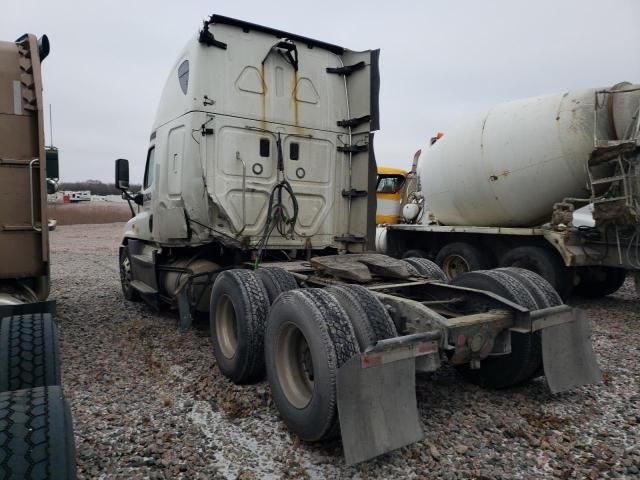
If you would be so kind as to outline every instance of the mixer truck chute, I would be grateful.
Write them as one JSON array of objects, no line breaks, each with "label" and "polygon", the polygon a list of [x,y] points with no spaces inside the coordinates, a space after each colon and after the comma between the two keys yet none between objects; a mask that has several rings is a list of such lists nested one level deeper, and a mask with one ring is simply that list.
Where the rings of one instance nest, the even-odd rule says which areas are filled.
[{"label": "mixer truck chute", "polygon": [[307,441],[320,441],[341,434],[347,463],[357,463],[423,438],[415,395],[415,371],[434,371],[449,358],[470,380],[489,387],[502,388],[530,380],[543,371],[553,392],[599,381],[600,375],[591,346],[588,322],[580,311],[563,305],[551,287],[540,277],[514,269],[474,273],[472,278],[449,285],[441,269],[425,258],[399,260],[372,252],[375,222],[376,166],[372,145],[373,131],[378,129],[378,50],[358,52],[286,32],[214,15],[187,45],[170,72],[151,133],[142,192],[128,193],[129,169],[127,160],[116,160],[116,183],[138,207],[138,213],[127,223],[119,257],[124,297],[178,310],[181,328],[187,328],[195,315],[208,312],[214,357],[221,372],[234,383],[252,383],[268,377],[275,405],[289,429]]},{"label": "mixer truck chute", "polygon": [[637,272],[640,267],[640,147],[639,127],[640,87],[625,82],[608,89],[589,89],[517,101],[496,107],[485,114],[469,119],[427,148],[417,171],[421,187],[418,192],[424,207],[421,218],[388,227],[377,236],[385,241],[384,251],[401,257],[404,251],[419,249],[442,266],[450,279],[464,271],[505,266],[528,268],[544,276],[566,297],[572,292],[591,296],[607,295],[618,289],[624,281],[627,270]]}]

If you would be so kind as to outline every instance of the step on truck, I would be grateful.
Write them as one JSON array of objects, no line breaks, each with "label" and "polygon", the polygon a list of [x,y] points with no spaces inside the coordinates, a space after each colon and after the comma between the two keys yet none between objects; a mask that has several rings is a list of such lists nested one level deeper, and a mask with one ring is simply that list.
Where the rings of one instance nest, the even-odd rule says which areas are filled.
[{"label": "step on truck", "polygon": [[[407,192],[405,204],[394,203],[396,213],[401,206],[405,214],[402,220],[383,227],[378,232],[378,250],[398,257],[416,255],[435,260],[451,279],[464,272],[499,267],[517,267],[529,269],[545,277],[565,299],[572,294],[588,297],[601,297],[618,291],[630,272],[635,278],[636,288],[640,294],[640,85],[622,82],[609,88],[595,88],[571,91],[510,102],[466,119],[422,150],[419,165],[404,177],[413,191]],[[392,182],[382,171],[379,186]]]},{"label": "step on truck", "polygon": [[512,268],[474,272],[449,283],[440,268],[425,258],[397,259],[374,253],[376,164],[373,147],[374,130],[378,130],[379,50],[356,51],[287,32],[213,14],[187,44],[170,71],[151,131],[142,191],[129,193],[129,162],[123,158],[116,161],[116,182],[126,198],[137,205],[137,213],[126,225],[119,256],[122,293],[129,300],[178,310],[180,326],[187,329],[195,315],[209,316],[212,349],[219,370],[234,383],[249,384],[268,378],[275,406],[289,429],[305,441],[314,442],[341,436],[347,464],[355,464],[423,438],[416,402],[415,373],[436,371],[445,361],[456,365],[468,380],[490,388],[505,388],[544,375],[553,393],[601,380],[591,343],[589,323],[583,311],[566,306],[546,280],[525,270]]},{"label": "step on truck", "polygon": [[61,388],[60,366],[54,301],[48,300],[50,284],[49,231],[55,227],[55,222],[47,218],[47,193],[55,193],[58,177],[58,150],[52,147],[45,147],[43,111],[41,64],[50,51],[48,38],[44,35],[38,40],[33,34],[25,34],[14,42],[0,41],[0,424],[0,478],[16,480],[29,479],[72,479],[76,476],[73,429],[69,406]]}]

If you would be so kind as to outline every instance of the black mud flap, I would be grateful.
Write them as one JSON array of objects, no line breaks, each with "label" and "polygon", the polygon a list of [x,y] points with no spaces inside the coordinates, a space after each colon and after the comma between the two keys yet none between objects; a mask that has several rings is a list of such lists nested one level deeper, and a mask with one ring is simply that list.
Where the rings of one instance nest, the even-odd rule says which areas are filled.
[{"label": "black mud flap", "polygon": [[597,383],[602,381],[602,374],[596,359],[591,340],[591,324],[584,311],[577,309],[573,309],[574,320],[542,328],[542,347],[544,370],[547,381],[551,391],[557,393],[585,385]]},{"label": "black mud flap", "polygon": [[337,381],[338,408],[343,448],[347,465],[353,465],[421,440],[423,436],[417,405],[415,387],[415,367],[416,357],[432,356],[436,365],[439,364],[438,340],[440,332],[426,332],[380,341],[375,347],[360,355],[354,356],[339,369]]},{"label": "black mud flap", "polygon": [[341,432],[346,464],[351,465],[370,459],[382,454],[421,440],[423,436],[418,413],[415,390],[415,359],[411,358],[371,368],[361,368],[361,359],[357,355],[341,367],[338,373],[338,406]]}]

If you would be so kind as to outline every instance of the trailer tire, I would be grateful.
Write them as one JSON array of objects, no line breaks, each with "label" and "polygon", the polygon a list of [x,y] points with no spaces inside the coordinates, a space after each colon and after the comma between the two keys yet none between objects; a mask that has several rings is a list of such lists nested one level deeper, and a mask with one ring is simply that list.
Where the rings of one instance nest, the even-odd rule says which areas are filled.
[{"label": "trailer tire", "polygon": [[119,261],[119,268],[121,285],[124,296],[126,300],[137,302],[141,300],[141,298],[138,291],[134,289],[131,285],[132,278],[130,254],[127,245],[123,245],[120,250]]},{"label": "trailer tire", "polygon": [[488,253],[484,252],[474,245],[462,242],[456,242],[445,246],[438,252],[435,261],[444,272],[448,279],[451,280],[461,274],[469,271],[490,269],[495,265]]},{"label": "trailer tire", "polygon": [[440,267],[435,263],[425,258],[412,257],[403,259],[406,262],[412,265],[419,275],[425,276],[431,279],[443,282],[448,283],[447,277]]},{"label": "trailer tire", "polygon": [[321,289],[300,289],[282,293],[274,303],[270,312],[265,335],[265,357],[267,373],[274,403],[288,428],[305,441],[319,441],[335,437],[339,432],[336,385],[338,369],[360,351],[355,333],[346,313],[334,296]]},{"label": "trailer tire", "polygon": [[34,314],[16,315],[2,319],[0,325],[0,392],[9,391],[60,384],[60,372],[59,349],[56,326],[49,313],[36,313]]},{"label": "trailer tire", "polygon": [[520,246],[508,251],[500,260],[500,267],[512,267],[523,268],[537,273],[548,281],[563,299],[569,298],[573,287],[569,270],[562,262],[558,253],[549,249],[535,246]]},{"label": "trailer tire", "polygon": [[[523,334],[511,332],[511,344],[512,350],[510,354],[487,358],[482,360],[480,369],[472,369],[467,365],[457,365],[458,370],[465,378],[473,383],[486,388],[501,389],[517,385],[531,379],[538,370],[541,363],[541,346],[539,334]],[[459,276],[452,281],[452,285],[460,286],[488,291],[497,294],[526,308],[533,310],[540,308],[524,282],[503,271],[495,270],[469,272]]]},{"label": "trailer tire", "polygon": [[268,310],[268,300],[267,293],[262,283],[254,271],[241,269],[232,269],[220,273],[215,280],[211,293],[210,304],[210,330],[214,355],[221,373],[238,385],[259,382],[264,376],[264,331]]},{"label": "trailer tire", "polygon": [[69,407],[59,386],[47,386],[0,393],[0,422],[3,426],[0,436],[0,478],[14,480],[30,479],[35,480],[68,480],[76,478],[74,437],[72,420]]},{"label": "trailer tire", "polygon": [[266,267],[256,270],[256,274],[263,284],[267,293],[270,306],[275,301],[280,294],[286,291],[297,289],[298,285],[293,275],[285,269],[277,267]]},{"label": "trailer tire", "polygon": [[378,341],[398,336],[396,327],[384,306],[377,297],[364,287],[357,285],[340,285],[328,288],[329,293],[333,294],[347,313],[352,323],[361,351],[372,345],[375,345]]},{"label": "trailer tire", "polygon": [[580,278],[580,283],[574,287],[574,294],[588,298],[600,298],[616,292],[625,282],[627,272],[624,268],[610,267],[584,267],[579,270]]}]

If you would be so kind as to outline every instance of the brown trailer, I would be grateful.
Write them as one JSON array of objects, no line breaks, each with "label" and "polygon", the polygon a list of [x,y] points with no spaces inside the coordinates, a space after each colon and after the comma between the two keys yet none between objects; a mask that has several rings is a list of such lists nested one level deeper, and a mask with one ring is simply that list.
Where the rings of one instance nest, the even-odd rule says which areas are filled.
[{"label": "brown trailer", "polygon": [[47,191],[54,192],[58,175],[57,149],[45,147],[42,90],[41,62],[49,54],[49,41],[45,35],[39,41],[33,34],[25,34],[14,42],[0,42],[0,421],[3,425],[0,447],[4,453],[0,468],[0,479],[75,479],[75,453],[72,422],[69,406],[64,397],[61,384],[56,324],[54,320],[55,302],[47,300],[50,286],[49,259],[49,232],[55,225],[46,215]]}]

